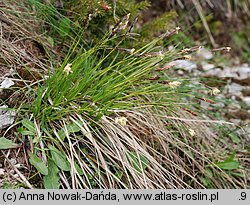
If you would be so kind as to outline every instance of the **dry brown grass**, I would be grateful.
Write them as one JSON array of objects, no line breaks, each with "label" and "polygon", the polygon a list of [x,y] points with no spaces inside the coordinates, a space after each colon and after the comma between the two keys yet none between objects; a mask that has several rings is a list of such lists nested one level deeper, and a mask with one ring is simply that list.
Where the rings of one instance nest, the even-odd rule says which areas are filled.
[{"label": "dry brown grass", "polygon": [[47,42],[46,38],[42,33],[42,29],[43,22],[36,18],[27,6],[24,1],[0,0],[0,45],[1,49],[0,58],[0,70],[2,75],[10,73],[9,69],[18,70],[28,70],[33,71],[37,70],[41,73],[47,71],[48,67],[48,62],[47,58],[48,54],[46,49],[51,49],[51,46]]},{"label": "dry brown grass", "polygon": [[[170,114],[163,111],[159,112],[155,110],[131,111],[126,110],[115,112],[113,117],[103,117],[93,128],[90,124],[83,116],[76,114],[70,118],[70,121],[77,123],[81,126],[81,133],[67,136],[69,144],[61,142],[64,150],[68,150],[67,155],[70,162],[77,160],[84,172],[84,176],[78,175],[76,171],[72,178],[68,182],[64,176],[64,186],[74,188],[94,188],[98,187],[105,188],[205,188],[201,178],[209,179],[212,187],[221,188],[247,188],[249,172],[240,167],[232,172],[243,174],[244,177],[235,177],[229,172],[224,171],[215,165],[216,162],[225,160],[232,150],[221,138],[215,131],[213,127],[218,121],[207,120],[205,122],[184,112],[179,110],[174,114]],[[145,169],[141,168],[140,172],[134,167],[128,159],[127,154],[132,152],[139,156],[143,156],[149,161]],[[124,126],[117,124],[114,119],[117,116],[127,117],[127,124]],[[194,135],[189,133],[189,129],[196,130]],[[58,136],[57,128],[54,126],[54,133]],[[69,124],[68,120],[60,124]],[[118,178],[117,173],[121,174]],[[238,156],[242,155],[238,152]],[[187,121],[179,120],[186,119]]]}]

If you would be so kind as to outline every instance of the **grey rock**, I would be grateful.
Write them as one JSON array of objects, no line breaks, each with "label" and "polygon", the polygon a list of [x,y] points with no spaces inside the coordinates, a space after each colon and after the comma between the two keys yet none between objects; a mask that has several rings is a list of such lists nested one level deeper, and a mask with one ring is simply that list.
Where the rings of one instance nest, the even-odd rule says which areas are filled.
[{"label": "grey rock", "polygon": [[234,78],[238,80],[242,80],[250,77],[250,67],[246,66],[237,66],[239,67],[235,67],[231,69],[229,68],[227,69],[231,71],[230,72],[234,74]]},{"label": "grey rock", "polygon": [[203,70],[206,71],[211,70],[215,68],[215,66],[216,65],[205,62],[202,62],[201,65]]},{"label": "grey rock", "polygon": [[6,88],[8,88],[14,85],[15,84],[11,79],[7,78],[5,79],[1,82],[0,89],[0,90]]},{"label": "grey rock", "polygon": [[242,96],[242,92],[241,94],[242,90],[243,92],[244,86],[242,86],[236,83],[232,83],[230,84],[225,87],[225,91],[231,95],[237,96],[240,97]]},{"label": "grey rock", "polygon": [[214,68],[216,69],[212,69],[205,72],[202,76],[206,77],[217,76],[219,77],[221,74],[222,70],[219,68]]},{"label": "grey rock", "polygon": [[248,96],[243,98],[242,99],[243,103],[244,101],[250,108],[250,97]]},{"label": "grey rock", "polygon": [[8,106],[4,105],[2,106],[0,106],[0,130],[8,127],[14,123],[15,115],[16,117],[16,112],[12,110],[10,110],[9,111]]},{"label": "grey rock", "polygon": [[222,69],[218,68],[212,69],[208,69],[207,72],[204,73],[204,76],[216,76],[222,78],[230,78],[238,80],[243,80],[249,78],[250,78],[250,67],[246,66],[239,66],[235,67],[226,67]]},{"label": "grey rock", "polygon": [[185,74],[183,70],[178,70],[177,73],[178,75],[183,76]]},{"label": "grey rock", "polygon": [[222,70],[221,71],[219,74],[219,77],[224,78],[236,78],[238,75],[235,70],[235,68],[232,68],[226,67]]},{"label": "grey rock", "polygon": [[197,52],[196,56],[201,59],[205,59],[208,60],[213,58],[213,56],[212,52],[204,48],[202,48]]},{"label": "grey rock", "polygon": [[178,60],[174,61],[168,64],[169,65],[174,66],[178,68],[182,69],[186,71],[191,72],[192,70],[197,68],[197,64],[191,61],[185,60]]}]

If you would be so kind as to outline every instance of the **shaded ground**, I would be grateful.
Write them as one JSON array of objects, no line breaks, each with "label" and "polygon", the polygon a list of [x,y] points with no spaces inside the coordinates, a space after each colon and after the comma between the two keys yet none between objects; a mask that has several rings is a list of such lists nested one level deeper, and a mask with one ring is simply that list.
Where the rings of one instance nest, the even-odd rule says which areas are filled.
[{"label": "shaded ground", "polygon": [[[219,47],[228,46],[232,47],[231,55],[235,58],[237,55],[242,63],[249,62],[249,48],[250,42],[247,34],[250,30],[250,0],[240,1],[236,1],[232,3],[228,1],[208,0],[201,1],[185,0],[159,0],[157,1],[151,1],[151,7],[144,12],[144,20],[147,21],[162,14],[167,11],[175,10],[178,14],[178,18],[176,20],[176,24],[182,27],[188,37],[190,37],[197,41],[201,41],[203,45],[214,47]],[[204,16],[205,22],[201,21],[200,11]],[[194,2],[199,2],[200,8],[194,5]],[[205,24],[209,27],[207,29]]]}]

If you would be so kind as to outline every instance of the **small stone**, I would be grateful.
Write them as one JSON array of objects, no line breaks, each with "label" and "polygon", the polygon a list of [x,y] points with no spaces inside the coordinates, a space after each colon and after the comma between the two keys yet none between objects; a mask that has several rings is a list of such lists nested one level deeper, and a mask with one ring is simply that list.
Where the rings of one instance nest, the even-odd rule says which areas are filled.
[{"label": "small stone", "polygon": [[168,45],[168,50],[171,51],[175,49],[176,48],[172,45],[170,45],[169,47]]},{"label": "small stone", "polygon": [[245,97],[241,100],[244,102],[249,106],[250,106],[250,97],[248,96],[246,97]]},{"label": "small stone", "polygon": [[215,69],[208,70],[203,74],[201,75],[204,77],[219,76],[221,75],[222,70],[219,68],[213,68]]},{"label": "small stone", "polygon": [[243,92],[244,86],[242,86],[236,83],[232,83],[228,85],[225,87],[225,89],[227,92],[228,93],[232,95],[240,97],[241,95],[242,97],[242,92],[241,94],[242,90]]},{"label": "small stone", "polygon": [[210,70],[216,67],[215,66],[214,64],[210,64],[205,62],[202,62],[202,68],[205,72],[206,71]]},{"label": "small stone", "polygon": [[182,70],[178,70],[177,73],[178,75],[183,76],[184,75],[184,71]]},{"label": "small stone", "polygon": [[12,110],[8,110],[7,108],[9,107],[5,105],[2,106],[0,106],[0,130],[5,128],[8,127],[13,124],[15,119],[16,113],[16,112]]},{"label": "small stone", "polygon": [[242,80],[250,77],[250,67],[246,66],[243,66],[239,67],[235,67],[234,70],[237,75],[235,78],[239,80]]},{"label": "small stone", "polygon": [[238,75],[233,68],[228,67],[224,67],[226,68],[223,68],[223,71],[222,69],[218,76],[222,78],[237,78]]},{"label": "small stone", "polygon": [[213,56],[212,52],[204,48],[202,48],[196,53],[198,54],[196,54],[198,58],[204,59],[208,60],[213,58]]},{"label": "small stone", "polygon": [[5,89],[10,87],[14,85],[15,84],[11,79],[7,78],[3,80],[0,86],[0,90],[3,89]]},{"label": "small stone", "polygon": [[178,68],[182,69],[186,71],[191,72],[192,70],[197,68],[197,64],[193,62],[186,60],[178,60],[174,61],[168,64],[170,66],[174,66]]}]

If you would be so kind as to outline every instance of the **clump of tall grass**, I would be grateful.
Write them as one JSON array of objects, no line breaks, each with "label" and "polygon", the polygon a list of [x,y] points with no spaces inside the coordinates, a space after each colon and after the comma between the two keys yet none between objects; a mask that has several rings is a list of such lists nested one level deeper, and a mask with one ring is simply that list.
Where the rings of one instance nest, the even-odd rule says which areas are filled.
[{"label": "clump of tall grass", "polygon": [[[34,129],[34,134],[28,138],[33,148],[31,156],[37,158],[42,156],[44,171],[39,170],[36,162],[32,162],[39,172],[44,175],[44,188],[58,188],[60,184],[66,188],[203,188],[208,187],[215,188],[232,188],[245,187],[245,171],[240,169],[237,157],[233,154],[229,161],[235,163],[234,167],[229,167],[230,173],[227,172],[227,162],[225,156],[230,157],[234,150],[223,149],[224,144],[208,124],[217,123],[212,121],[203,121],[178,109],[188,103],[184,98],[189,96],[188,81],[179,79],[179,82],[164,75],[157,80],[153,80],[152,76],[160,64],[180,54],[155,50],[155,46],[162,37],[152,42],[139,50],[124,54],[117,49],[119,45],[110,50],[109,43],[114,38],[119,38],[119,35],[111,37],[108,35],[90,50],[80,52],[75,56],[68,55],[64,63],[46,78],[44,82],[33,91],[38,95],[30,107],[32,114],[31,119],[22,121],[24,129],[22,133],[28,128],[27,123]],[[240,177],[234,178],[231,173],[238,173]],[[49,179],[57,179],[52,183]]]}]

